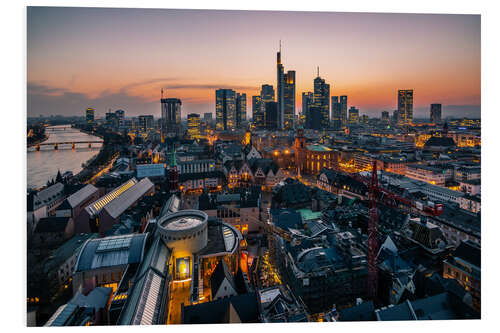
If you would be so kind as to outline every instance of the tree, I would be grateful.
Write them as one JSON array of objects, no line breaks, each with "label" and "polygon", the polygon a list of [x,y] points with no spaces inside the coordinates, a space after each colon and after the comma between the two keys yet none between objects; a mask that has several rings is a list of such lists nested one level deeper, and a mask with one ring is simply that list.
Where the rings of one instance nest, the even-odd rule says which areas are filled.
[{"label": "tree", "polygon": [[63,180],[62,176],[61,174],[59,169],[56,177],[56,183],[64,181]]}]

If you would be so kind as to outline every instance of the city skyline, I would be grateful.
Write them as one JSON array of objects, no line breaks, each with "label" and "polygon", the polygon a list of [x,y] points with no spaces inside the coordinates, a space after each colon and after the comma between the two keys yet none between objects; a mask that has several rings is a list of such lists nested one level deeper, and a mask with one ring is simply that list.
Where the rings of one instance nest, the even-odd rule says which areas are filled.
[{"label": "city skyline", "polygon": [[443,117],[452,116],[480,117],[480,15],[390,14],[320,12],[292,12],[201,10],[64,8],[28,7],[27,46],[28,116],[59,114],[66,115],[80,115],[89,107],[96,109],[96,117],[102,117],[108,109],[125,109],[127,117],[148,114],[160,117],[160,89],[166,89],[166,97],[182,99],[182,118],[191,113],[215,113],[215,90],[223,87],[247,94],[247,106],[252,95],[259,95],[262,84],[271,84],[276,90],[275,57],[282,39],[282,61],[286,69],[296,71],[296,114],[302,109],[301,92],[312,91],[317,65],[325,82],[331,86],[330,96],[348,95],[350,105],[372,117],[379,117],[382,110],[391,112],[397,108],[397,90],[414,89],[414,118],[429,118],[430,103],[442,103]]}]

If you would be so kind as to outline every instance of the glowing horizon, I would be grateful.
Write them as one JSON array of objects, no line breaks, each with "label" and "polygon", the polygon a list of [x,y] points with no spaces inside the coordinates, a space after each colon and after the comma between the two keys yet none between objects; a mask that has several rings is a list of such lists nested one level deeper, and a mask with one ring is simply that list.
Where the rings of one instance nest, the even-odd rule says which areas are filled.
[{"label": "glowing horizon", "polygon": [[99,8],[27,7],[27,48],[28,116],[57,114],[82,115],[87,107],[94,107],[98,116],[103,116],[107,109],[124,109],[127,117],[150,113],[157,117],[160,113],[160,89],[164,88],[168,97],[180,98],[182,102],[182,116],[193,113],[215,112],[215,89],[228,88],[247,94],[247,116],[251,116],[251,96],[259,94],[261,84],[271,84],[276,90],[276,52],[282,39],[282,62],[286,70],[296,70],[296,112],[300,112],[302,92],[312,91],[316,68],[320,66],[320,75],[331,85],[331,95],[348,95],[348,105],[360,108],[360,113],[379,117],[382,110],[392,112],[396,107],[398,89],[414,89],[415,117],[428,117],[430,103],[443,103],[443,115],[480,115],[481,93],[480,15],[409,14],[192,10]]}]

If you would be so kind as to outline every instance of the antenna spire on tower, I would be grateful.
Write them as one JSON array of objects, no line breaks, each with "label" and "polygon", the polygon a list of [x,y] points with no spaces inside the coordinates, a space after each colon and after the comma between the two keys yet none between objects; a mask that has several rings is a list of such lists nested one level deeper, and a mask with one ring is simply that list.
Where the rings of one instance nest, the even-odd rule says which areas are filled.
[{"label": "antenna spire on tower", "polygon": [[281,39],[279,42],[279,51],[281,54]]},{"label": "antenna spire on tower", "polygon": [[319,73],[319,66],[317,66],[317,76],[319,77],[320,76]]}]

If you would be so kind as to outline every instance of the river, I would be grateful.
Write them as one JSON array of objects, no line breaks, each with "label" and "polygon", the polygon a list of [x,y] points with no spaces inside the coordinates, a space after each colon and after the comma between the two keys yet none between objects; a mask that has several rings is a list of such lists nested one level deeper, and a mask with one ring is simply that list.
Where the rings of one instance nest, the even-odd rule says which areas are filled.
[{"label": "river", "polygon": [[[73,150],[71,144],[63,145],[58,145],[59,150],[55,150],[53,145],[41,146],[40,151],[36,151],[35,147],[28,148],[27,155],[27,184],[28,188],[38,188],[46,184],[48,180],[55,178],[59,169],[61,174],[67,171],[72,171],[74,175],[82,170],[82,164],[97,155],[102,145],[101,143],[92,143],[92,147],[88,149],[88,143],[77,144]],[[42,143],[85,141],[102,141],[102,138],[86,134],[68,125],[46,127],[46,134],[49,138]]]}]

